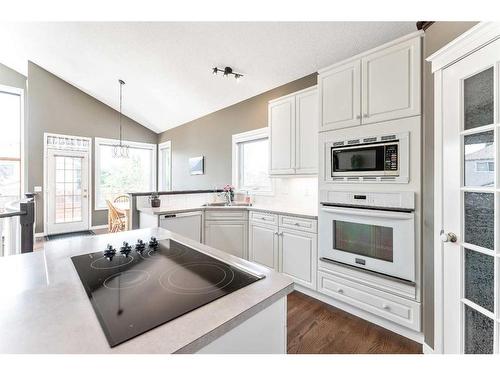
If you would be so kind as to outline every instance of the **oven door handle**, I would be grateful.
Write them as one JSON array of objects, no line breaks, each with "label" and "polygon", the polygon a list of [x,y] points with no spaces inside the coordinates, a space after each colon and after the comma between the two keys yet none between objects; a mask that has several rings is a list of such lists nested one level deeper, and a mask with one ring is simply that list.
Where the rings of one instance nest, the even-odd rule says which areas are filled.
[{"label": "oven door handle", "polygon": [[399,220],[406,220],[410,219],[414,217],[414,213],[403,212],[389,211],[385,211],[373,209],[360,209],[338,208],[322,207],[321,211],[328,213],[339,214],[344,214],[354,216],[376,217],[385,218]]}]

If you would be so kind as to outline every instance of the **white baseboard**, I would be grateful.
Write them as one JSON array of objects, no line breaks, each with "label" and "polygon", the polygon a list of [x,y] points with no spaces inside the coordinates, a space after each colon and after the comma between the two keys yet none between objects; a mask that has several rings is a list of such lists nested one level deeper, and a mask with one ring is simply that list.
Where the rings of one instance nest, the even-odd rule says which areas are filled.
[{"label": "white baseboard", "polygon": [[392,322],[363,310],[340,301],[313,290],[295,284],[295,290],[338,308],[358,317],[380,326],[419,343],[423,345],[423,333],[415,331]]},{"label": "white baseboard", "polygon": [[429,346],[429,345],[424,342],[423,345],[423,353],[426,354],[435,354],[434,349]]}]

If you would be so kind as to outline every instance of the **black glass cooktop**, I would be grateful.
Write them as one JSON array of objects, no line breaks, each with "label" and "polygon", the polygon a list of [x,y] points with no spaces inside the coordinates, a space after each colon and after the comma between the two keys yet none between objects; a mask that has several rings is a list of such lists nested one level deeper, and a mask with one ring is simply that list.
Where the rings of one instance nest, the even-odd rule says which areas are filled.
[{"label": "black glass cooktop", "polygon": [[72,257],[74,265],[89,297],[98,319],[110,345],[112,347],[248,285],[262,278],[243,271],[173,240],[157,241],[153,238],[148,244],[140,241],[134,246],[126,244],[116,251],[110,246],[104,251]]}]

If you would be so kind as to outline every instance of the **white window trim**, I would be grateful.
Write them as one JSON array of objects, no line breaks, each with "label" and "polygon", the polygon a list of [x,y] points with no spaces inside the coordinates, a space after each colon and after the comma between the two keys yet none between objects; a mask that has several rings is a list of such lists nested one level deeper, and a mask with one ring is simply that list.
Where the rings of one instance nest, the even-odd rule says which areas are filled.
[{"label": "white window trim", "polygon": [[[115,145],[120,140],[116,139],[104,138],[100,138],[96,137],[94,145],[95,149],[95,154],[94,161],[95,159],[94,186],[94,191],[95,195],[94,200],[94,211],[103,211],[107,210],[107,207],[102,207],[98,206],[98,198],[100,190],[98,184],[100,173],[100,167],[99,163],[100,157],[100,145]],[[151,169],[152,167],[152,172],[153,182],[152,180],[153,189],[151,190],[156,190],[157,182],[157,144],[147,143],[128,141],[122,141],[122,144],[127,145],[134,148],[141,148],[153,151]]]},{"label": "white window trim", "polygon": [[24,195],[27,190],[27,181],[28,171],[26,167],[28,164],[28,153],[26,152],[27,138],[27,134],[25,131],[25,106],[24,89],[21,88],[3,85],[0,85],[0,91],[10,94],[16,95],[20,96],[20,138],[20,167],[21,171],[20,182],[20,199],[24,199]]},{"label": "white window trim", "polygon": [[[247,189],[240,189],[239,184],[238,177],[238,173],[240,166],[240,161],[238,145],[239,143],[257,140],[265,138],[269,139],[269,127],[264,127],[266,128],[262,128],[241,133],[232,135],[232,184],[235,188],[235,193],[246,193]],[[271,190],[248,190],[250,194],[257,195],[263,195],[272,196],[274,195],[275,187],[274,179],[270,177],[271,185]]]},{"label": "white window trim", "polygon": [[[91,172],[92,160],[92,139],[88,137],[74,136],[56,133],[49,133],[45,132],[44,135],[43,167],[43,180],[42,193],[44,198],[43,201],[43,215],[44,219],[43,224],[43,234],[48,233],[48,224],[49,220],[48,209],[49,192],[48,185],[48,166],[47,162],[48,156],[48,144],[47,140],[49,136],[66,138],[87,140],[89,143],[86,151],[88,154],[88,195],[92,201],[93,196],[92,185],[93,180],[95,180]],[[91,228],[93,219],[92,210],[92,204],[90,200],[88,206],[89,228]]]},{"label": "white window trim", "polygon": [[[161,191],[168,191],[172,190],[172,155],[171,140],[169,140],[158,144],[158,190]],[[161,156],[161,152],[166,149],[168,149],[170,154],[170,166],[169,170],[170,174],[170,185],[166,187],[164,186],[163,185],[164,181],[163,180],[163,159]]]}]

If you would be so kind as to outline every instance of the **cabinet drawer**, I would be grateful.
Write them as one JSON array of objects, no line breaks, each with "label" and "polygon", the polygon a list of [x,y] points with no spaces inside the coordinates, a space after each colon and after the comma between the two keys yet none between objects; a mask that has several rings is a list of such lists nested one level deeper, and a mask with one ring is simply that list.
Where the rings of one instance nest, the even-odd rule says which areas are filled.
[{"label": "cabinet drawer", "polygon": [[317,220],[302,218],[295,217],[291,216],[283,216],[279,215],[279,226],[285,228],[295,229],[315,233],[317,232]]},{"label": "cabinet drawer", "polygon": [[372,288],[357,284],[339,277],[319,271],[318,274],[318,291],[339,300],[352,305],[389,320],[417,331],[420,331],[420,304]]},{"label": "cabinet drawer", "polygon": [[255,222],[262,223],[272,224],[277,225],[278,223],[278,215],[264,212],[259,212],[251,211],[250,214],[250,220]]},{"label": "cabinet drawer", "polygon": [[248,211],[244,210],[224,209],[222,210],[206,210],[205,215],[205,220],[247,220],[247,212]]}]

